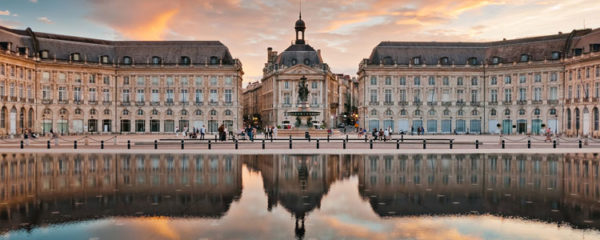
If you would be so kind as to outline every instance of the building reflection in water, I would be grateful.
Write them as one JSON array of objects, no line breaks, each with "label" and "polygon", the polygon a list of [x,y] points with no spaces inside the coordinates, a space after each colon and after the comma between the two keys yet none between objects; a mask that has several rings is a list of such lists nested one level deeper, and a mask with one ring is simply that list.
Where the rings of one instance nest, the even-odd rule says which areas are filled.
[{"label": "building reflection in water", "polygon": [[600,228],[600,194],[598,156],[589,154],[545,155],[514,155],[492,154],[457,155],[239,155],[117,154],[110,155],[84,154],[69,155],[53,154],[2,154],[0,162],[0,233],[17,229],[29,229],[44,225],[117,216],[161,216],[207,218],[219,218],[225,215],[234,201],[240,198],[242,191],[242,164],[246,164],[249,169],[261,173],[268,209],[281,206],[293,216],[296,237],[303,238],[307,230],[304,223],[310,220],[310,212],[318,211],[333,182],[351,177],[358,177],[358,193],[378,216],[385,217],[437,215],[488,214],[539,220],[556,224],[567,223],[577,228]]}]

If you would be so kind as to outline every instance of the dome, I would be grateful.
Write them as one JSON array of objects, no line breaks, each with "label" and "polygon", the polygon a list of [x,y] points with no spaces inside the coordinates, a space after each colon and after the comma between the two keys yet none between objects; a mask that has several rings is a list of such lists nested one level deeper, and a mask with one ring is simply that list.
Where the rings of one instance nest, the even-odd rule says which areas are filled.
[{"label": "dome", "polygon": [[301,18],[297,20],[295,24],[295,29],[298,31],[303,31],[307,28],[306,27],[305,23]]}]

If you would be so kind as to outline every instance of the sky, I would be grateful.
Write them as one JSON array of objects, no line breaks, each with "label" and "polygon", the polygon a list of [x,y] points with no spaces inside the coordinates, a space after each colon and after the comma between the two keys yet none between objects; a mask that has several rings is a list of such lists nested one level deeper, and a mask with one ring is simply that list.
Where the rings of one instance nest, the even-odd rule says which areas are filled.
[{"label": "sky", "polygon": [[[488,41],[569,32],[575,29],[600,27],[600,1],[595,0],[303,0],[302,5],[302,18],[307,23],[306,41],[316,49],[321,49],[324,61],[328,63],[334,73],[342,73],[355,76],[361,59],[368,58],[373,48],[382,41]],[[36,31],[112,40],[219,40],[227,46],[234,57],[242,60],[245,83],[260,80],[265,62],[268,46],[281,53],[294,39],[294,26],[300,7],[299,0],[95,0],[0,0],[0,25],[21,29],[29,27]]]}]

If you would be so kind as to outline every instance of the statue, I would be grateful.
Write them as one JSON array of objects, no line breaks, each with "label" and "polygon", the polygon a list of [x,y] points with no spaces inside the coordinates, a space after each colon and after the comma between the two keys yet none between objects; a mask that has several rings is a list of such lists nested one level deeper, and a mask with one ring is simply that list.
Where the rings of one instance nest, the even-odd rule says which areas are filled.
[{"label": "statue", "polygon": [[304,75],[300,80],[298,87],[298,96],[299,102],[304,103],[306,103],[308,99],[308,95],[310,91],[309,92],[308,86],[306,82],[307,79]]}]

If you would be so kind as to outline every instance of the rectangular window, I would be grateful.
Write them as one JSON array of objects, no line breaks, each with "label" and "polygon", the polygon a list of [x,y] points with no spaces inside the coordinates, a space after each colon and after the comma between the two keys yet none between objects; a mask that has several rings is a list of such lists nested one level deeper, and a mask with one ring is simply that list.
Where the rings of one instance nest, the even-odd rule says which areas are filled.
[{"label": "rectangular window", "polygon": [[232,77],[228,76],[226,77],[225,78],[225,85],[232,85]]},{"label": "rectangular window", "polygon": [[226,89],[225,91],[224,89],[225,101],[227,103],[231,103],[232,101],[232,90],[230,89]]},{"label": "rectangular window", "polygon": [[568,86],[568,90],[567,95],[568,95],[568,99],[572,99],[572,86]]},{"label": "rectangular window", "polygon": [[169,86],[173,86],[174,84],[174,80],[172,76],[168,76],[166,79],[166,85]]},{"label": "rectangular window", "polygon": [[111,101],[110,90],[108,89],[103,89],[103,101],[107,102]]},{"label": "rectangular window", "polygon": [[74,92],[74,101],[76,101],[77,102],[82,100],[81,95],[81,87],[74,87],[73,94]]},{"label": "rectangular window", "polygon": [[202,103],[203,101],[203,91],[200,89],[196,89],[195,94],[195,102],[198,103]]},{"label": "rectangular window", "polygon": [[526,83],[526,75],[520,75],[519,78],[519,83]]},{"label": "rectangular window", "polygon": [[537,101],[541,101],[542,99],[542,89],[540,88],[534,88],[534,100]]},{"label": "rectangular window", "polygon": [[93,102],[97,101],[96,90],[95,88],[89,88],[88,95],[89,93],[88,100]]},{"label": "rectangular window", "polygon": [[136,85],[139,86],[144,86],[145,80],[146,79],[142,76],[138,76],[137,79]]},{"label": "rectangular window", "polygon": [[124,76],[123,79],[123,84],[125,85],[129,85],[129,77],[128,76]]},{"label": "rectangular window", "polygon": [[284,89],[289,89],[289,81],[285,81],[284,84]]},{"label": "rectangular window", "polygon": [[400,101],[405,102],[406,100],[406,90],[403,89],[399,91],[399,96],[400,94],[399,98],[400,96]]},{"label": "rectangular window", "polygon": [[428,95],[428,102],[434,102],[436,99],[435,92],[436,94],[435,89],[430,89]]},{"label": "rectangular window", "polygon": [[217,103],[218,101],[218,91],[215,89],[211,89],[210,92],[209,99],[210,103]]},{"label": "rectangular window", "polygon": [[445,86],[449,86],[449,78],[447,77],[443,77],[443,85]]},{"label": "rectangular window", "polygon": [[390,89],[385,89],[384,92],[385,102],[388,103],[392,103],[392,90]]},{"label": "rectangular window", "polygon": [[312,97],[311,96],[312,101],[312,105],[313,105],[317,106],[319,103],[318,93],[313,93],[315,92],[311,93]]},{"label": "rectangular window", "polygon": [[82,82],[81,80],[81,76],[80,74],[76,74],[73,76],[74,82],[74,83],[79,84],[83,83]]},{"label": "rectangular window", "polygon": [[90,74],[89,77],[89,83],[91,84],[95,84],[96,82],[96,75],[92,74]]},{"label": "rectangular window", "polygon": [[493,76],[495,77],[491,77],[490,84],[491,85],[497,85],[497,77]]},{"label": "rectangular window", "polygon": [[310,84],[312,85],[312,89],[317,89],[318,87],[318,82],[314,81]]},{"label": "rectangular window", "polygon": [[50,79],[50,73],[48,72],[42,72],[42,80],[45,81],[49,81]]},{"label": "rectangular window", "polygon": [[371,89],[370,92],[370,101],[371,103],[375,103],[378,102],[377,99],[377,90],[375,89]]},{"label": "rectangular window", "polygon": [[129,89],[123,89],[122,92],[122,102],[126,102],[124,103],[130,102],[130,93]]},{"label": "rectangular window", "polygon": [[550,87],[550,93],[549,100],[558,100],[558,88],[556,87]]},{"label": "rectangular window", "polygon": [[188,102],[188,89],[181,89],[180,92],[180,102],[184,103]]},{"label": "rectangular window", "polygon": [[401,83],[399,84],[403,86],[406,85],[406,78],[404,77],[400,77],[399,83]]},{"label": "rectangular window", "polygon": [[103,84],[108,85],[110,85],[110,76],[104,76],[103,79]]},{"label": "rectangular window", "polygon": [[526,101],[527,99],[527,89],[525,88],[519,88],[519,101]]},{"label": "rectangular window", "polygon": [[201,77],[196,77],[195,80],[195,85],[198,86],[202,86],[203,84],[203,78]]},{"label": "rectangular window", "polygon": [[505,84],[511,84],[512,81],[511,76],[505,76]]},{"label": "rectangular window", "polygon": [[155,103],[160,101],[159,89],[152,89],[151,92],[151,101]]},{"label": "rectangular window", "polygon": [[287,105],[290,105],[291,104],[290,93],[284,93],[283,103]]},{"label": "rectangular window", "polygon": [[504,101],[507,102],[511,102],[512,100],[512,89],[504,89]]},{"label": "rectangular window", "polygon": [[66,87],[59,87],[59,94],[58,98],[60,98],[57,100],[61,101],[64,101],[68,99],[67,94]]},{"label": "rectangular window", "polygon": [[414,102],[421,102],[421,96],[420,92],[421,93],[419,89],[415,89],[413,94]]},{"label": "rectangular window", "polygon": [[478,90],[471,90],[471,102],[473,103],[477,103],[478,101]]},{"label": "rectangular window", "polygon": [[391,77],[387,76],[385,79],[385,85],[389,85],[387,86],[391,85],[392,82]]},{"label": "rectangular window", "polygon": [[136,101],[139,102],[144,102],[145,100],[145,96],[144,89],[137,89],[136,97]]},{"label": "rectangular window", "polygon": [[174,101],[174,90],[172,89],[166,89],[166,102],[171,103],[175,102]]},{"label": "rectangular window", "polygon": [[456,98],[458,102],[464,102],[464,90],[460,89],[459,89],[457,90],[456,91]]},{"label": "rectangular window", "polygon": [[534,80],[536,82],[541,82],[541,78],[542,80],[541,74],[537,73],[536,75],[535,73]]},{"label": "rectangular window", "polygon": [[210,79],[210,85],[212,86],[216,86],[217,84],[217,78],[216,76],[212,76]]},{"label": "rectangular window", "polygon": [[595,90],[594,97],[596,98],[600,97],[600,83],[596,82],[595,85]]},{"label": "rectangular window", "polygon": [[[52,94],[50,86],[43,86],[42,93],[42,97],[44,100],[48,100],[52,98],[51,97]],[[2,92],[4,92],[3,90]]]},{"label": "rectangular window", "polygon": [[554,72],[552,72],[550,76],[550,81],[551,81],[553,82],[558,80],[558,74]]},{"label": "rectangular window", "polygon": [[372,76],[370,82],[371,85],[377,85],[377,78],[374,76]]},{"label": "rectangular window", "polygon": [[496,102],[498,101],[497,90],[498,89],[494,89],[490,90],[490,101],[492,102]]},{"label": "rectangular window", "polygon": [[473,77],[471,80],[471,85],[473,86],[477,86],[478,84],[478,78],[477,77]]},{"label": "rectangular window", "polygon": [[428,80],[428,82],[430,86],[434,86],[435,84],[435,77],[431,76],[430,76]]},{"label": "rectangular window", "polygon": [[62,83],[66,82],[66,74],[64,73],[59,73],[58,76],[58,80],[61,84]]},{"label": "rectangular window", "polygon": [[449,102],[450,100],[450,90],[446,89],[445,88],[442,92],[442,101],[445,102]]},{"label": "rectangular window", "polygon": [[420,84],[420,77],[414,77],[414,84],[415,86],[419,86]]},{"label": "rectangular window", "polygon": [[181,77],[180,80],[180,85],[185,86],[189,85],[188,84],[188,78],[186,77]]},{"label": "rectangular window", "polygon": [[158,86],[160,84],[159,81],[159,77],[157,76],[152,76],[151,78],[151,82],[153,86]]}]

